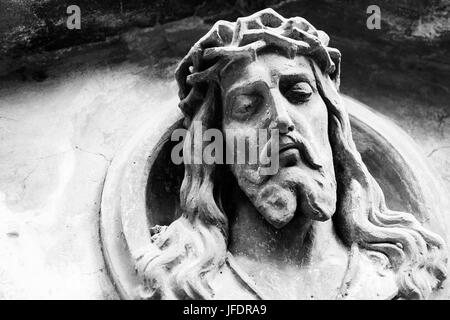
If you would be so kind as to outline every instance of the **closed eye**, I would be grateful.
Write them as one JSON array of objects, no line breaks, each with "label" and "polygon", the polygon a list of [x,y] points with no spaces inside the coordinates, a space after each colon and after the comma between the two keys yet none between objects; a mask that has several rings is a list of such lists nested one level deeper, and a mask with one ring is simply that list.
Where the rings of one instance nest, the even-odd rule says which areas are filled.
[{"label": "closed eye", "polygon": [[304,82],[300,82],[296,83],[283,92],[283,94],[289,102],[293,103],[294,104],[300,104],[305,102],[308,101],[311,96],[313,92],[313,88],[308,84],[310,83],[302,81]]},{"label": "closed eye", "polygon": [[241,94],[236,96],[233,102],[232,112],[234,116],[239,117],[237,118],[247,117],[255,113],[262,100],[261,96],[254,94]]}]

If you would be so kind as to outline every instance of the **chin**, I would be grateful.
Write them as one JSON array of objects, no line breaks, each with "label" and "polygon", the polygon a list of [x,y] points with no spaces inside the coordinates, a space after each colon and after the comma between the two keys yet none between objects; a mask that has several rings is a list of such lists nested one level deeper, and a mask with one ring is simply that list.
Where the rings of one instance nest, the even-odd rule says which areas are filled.
[{"label": "chin", "polygon": [[281,167],[277,173],[261,184],[253,183],[250,182],[255,179],[256,171],[248,170],[240,170],[240,172],[235,172],[239,185],[255,207],[268,223],[279,230],[284,227],[297,215],[301,215],[312,220],[321,221],[327,221],[332,217],[336,209],[336,184],[333,171],[327,174],[322,171],[315,170],[308,167],[302,163],[298,163],[293,166],[287,166]]},{"label": "chin", "polygon": [[288,224],[294,217],[297,207],[297,199],[295,194],[292,190],[285,188],[278,184],[268,183],[258,190],[254,197],[249,197],[258,211],[265,219],[269,223],[276,228],[279,229]]},{"label": "chin", "polygon": [[254,204],[263,202],[262,208],[258,208],[265,218],[276,228],[282,228],[293,218],[296,211],[300,214],[312,220],[321,221],[326,221],[332,218],[336,210],[337,195],[336,194],[336,186],[334,175],[328,177],[317,171],[309,168],[295,166],[297,167],[285,167],[280,170],[277,175],[271,177],[264,185],[259,188]]}]

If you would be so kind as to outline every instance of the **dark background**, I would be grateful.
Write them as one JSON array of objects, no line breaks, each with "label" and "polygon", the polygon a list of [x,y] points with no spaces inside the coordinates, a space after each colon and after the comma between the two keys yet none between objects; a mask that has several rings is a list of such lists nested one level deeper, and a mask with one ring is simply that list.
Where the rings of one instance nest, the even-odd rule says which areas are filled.
[{"label": "dark background", "polygon": [[[189,17],[199,17],[206,23],[212,23],[219,19],[231,19],[250,14],[257,10],[270,6],[286,16],[299,15],[310,21],[315,27],[326,31],[331,36],[331,45],[339,48],[343,54],[343,71],[352,74],[351,78],[343,76],[343,87],[352,86],[348,81],[366,82],[370,76],[370,86],[386,86],[392,90],[406,90],[420,98],[425,96],[435,102],[448,99],[450,79],[450,22],[449,18],[450,0],[386,0],[370,1],[348,0],[325,0],[311,1],[303,0],[285,1],[263,0],[256,1],[226,0],[203,1],[199,0],[128,0],[0,0],[0,77],[20,74],[21,78],[41,81],[49,75],[48,67],[58,61],[89,50],[94,43],[98,49],[116,41],[116,50],[105,59],[100,59],[105,63],[112,63],[129,58],[130,48],[119,49],[124,40],[120,36],[132,30],[154,27]],[[82,30],[68,30],[66,26],[66,9],[71,3],[81,7]],[[366,26],[366,7],[372,3],[381,7],[381,30],[369,30]],[[167,48],[171,55],[182,55],[198,34],[194,33],[187,39],[184,34],[181,40],[186,40],[185,47]],[[146,48],[141,52],[133,52],[145,55]],[[166,56],[169,52],[158,52]]]}]

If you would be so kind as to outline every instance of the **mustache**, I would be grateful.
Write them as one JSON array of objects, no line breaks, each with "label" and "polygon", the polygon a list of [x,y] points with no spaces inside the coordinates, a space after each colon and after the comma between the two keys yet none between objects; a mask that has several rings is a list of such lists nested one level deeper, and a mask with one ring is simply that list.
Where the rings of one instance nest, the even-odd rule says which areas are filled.
[{"label": "mustache", "polygon": [[[300,156],[304,163],[312,169],[316,170],[320,170],[323,166],[322,162],[320,158],[316,153],[312,147],[309,141],[304,137],[297,131],[290,131],[289,133],[283,134],[279,136],[278,141],[273,141],[272,137],[269,139],[261,150],[260,155],[260,160],[263,157],[268,157],[272,160],[272,146],[273,142],[278,143],[278,154],[287,149],[294,148],[299,149]],[[268,156],[270,153],[270,157]]]}]

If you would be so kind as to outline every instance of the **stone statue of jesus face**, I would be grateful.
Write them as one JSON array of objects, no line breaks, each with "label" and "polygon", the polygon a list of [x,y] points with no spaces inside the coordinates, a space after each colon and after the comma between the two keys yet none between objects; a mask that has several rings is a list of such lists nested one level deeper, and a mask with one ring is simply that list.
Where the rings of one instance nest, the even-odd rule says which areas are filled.
[{"label": "stone statue of jesus face", "polygon": [[[235,176],[240,187],[263,217],[276,228],[281,228],[291,221],[294,216],[299,215],[315,220],[325,221],[334,214],[336,205],[336,184],[331,147],[328,135],[328,115],[327,108],[318,90],[310,60],[302,56],[297,56],[291,59],[276,53],[265,53],[260,55],[253,61],[243,60],[234,62],[220,73],[223,111],[222,129],[225,133],[232,132],[237,139],[246,139],[251,142],[256,130],[265,129],[270,138],[272,129],[278,129],[279,143],[279,169],[275,174],[268,176],[261,176],[260,164],[231,164],[230,169]],[[235,147],[227,137],[227,149]],[[262,145],[258,145],[258,150],[264,149]]]}]

